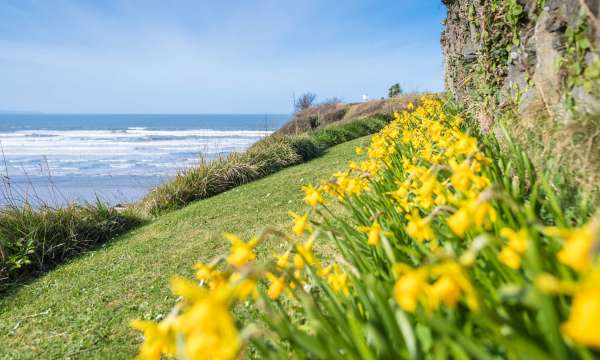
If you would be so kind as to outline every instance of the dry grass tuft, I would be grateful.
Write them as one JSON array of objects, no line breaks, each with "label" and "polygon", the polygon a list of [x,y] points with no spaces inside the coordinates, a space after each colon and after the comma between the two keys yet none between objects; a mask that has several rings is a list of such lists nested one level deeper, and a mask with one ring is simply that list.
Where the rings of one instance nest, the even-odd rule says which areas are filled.
[{"label": "dry grass tuft", "polygon": [[548,116],[529,116],[516,118],[511,116],[502,121],[515,141],[527,152],[536,168],[540,170],[546,170],[566,178],[585,193],[589,194],[592,201],[600,201],[600,114],[580,115],[574,116],[573,120],[566,124],[562,124]]}]

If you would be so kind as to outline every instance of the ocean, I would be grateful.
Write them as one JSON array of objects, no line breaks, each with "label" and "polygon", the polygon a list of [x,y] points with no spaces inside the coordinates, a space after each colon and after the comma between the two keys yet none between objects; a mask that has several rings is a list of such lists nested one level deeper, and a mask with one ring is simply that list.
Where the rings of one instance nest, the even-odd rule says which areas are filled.
[{"label": "ocean", "polygon": [[200,159],[211,160],[228,153],[243,151],[253,143],[270,134],[288,120],[290,116],[281,114],[255,115],[204,114],[192,115],[152,115],[136,114],[118,115],[0,114],[0,133],[1,165],[0,172],[4,180],[0,186],[0,205],[5,205],[9,199],[21,202],[25,200],[35,204],[43,202],[53,206],[61,206],[69,202],[94,202],[98,198],[112,205],[129,203],[140,199],[152,188],[174,176],[177,171],[197,165]]}]

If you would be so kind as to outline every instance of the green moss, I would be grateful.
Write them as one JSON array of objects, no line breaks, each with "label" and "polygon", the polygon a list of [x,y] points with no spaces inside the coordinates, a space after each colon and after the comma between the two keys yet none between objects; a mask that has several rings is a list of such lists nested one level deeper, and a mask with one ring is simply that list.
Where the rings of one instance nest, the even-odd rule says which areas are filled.
[{"label": "green moss", "polygon": [[595,49],[591,40],[587,14],[582,12],[577,19],[576,25],[568,28],[565,33],[565,43],[566,49],[563,56],[558,65],[565,72],[564,87],[565,101],[568,109],[575,112],[577,105],[573,93],[574,88],[581,86],[584,90],[598,98],[600,89],[598,84],[600,80],[600,60],[596,59],[590,63],[586,63],[586,55],[590,53],[596,53],[597,49]]}]

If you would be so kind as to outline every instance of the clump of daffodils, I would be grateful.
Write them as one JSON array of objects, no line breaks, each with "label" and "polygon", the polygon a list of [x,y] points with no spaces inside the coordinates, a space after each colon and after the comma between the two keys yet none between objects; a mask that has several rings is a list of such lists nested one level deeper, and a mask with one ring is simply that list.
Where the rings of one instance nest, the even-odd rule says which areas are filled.
[{"label": "clump of daffodils", "polygon": [[[131,325],[145,334],[139,358],[158,359],[162,355],[191,359],[237,359],[253,352],[260,357],[283,358],[422,358],[424,353],[461,358],[595,358],[600,350],[600,259],[600,218],[578,227],[548,225],[547,211],[542,220],[539,188],[531,194],[517,195],[502,179],[514,175],[492,146],[485,146],[473,135],[461,114],[437,98],[423,98],[419,106],[410,105],[372,138],[369,146],[354,149],[360,160],[350,162],[348,169],[319,184],[302,187],[308,212],[289,212],[292,221],[287,232],[269,231],[257,238],[245,241],[232,234],[224,234],[231,245],[229,253],[209,263],[195,264],[196,282],[175,278],[171,287],[180,300],[169,316],[159,322],[134,321]],[[268,236],[280,237],[287,245],[281,253],[261,257],[256,251],[257,244]],[[259,325],[235,322],[233,311],[239,305],[254,306],[262,316]],[[334,241],[338,255],[328,259],[316,252],[316,243]]]}]

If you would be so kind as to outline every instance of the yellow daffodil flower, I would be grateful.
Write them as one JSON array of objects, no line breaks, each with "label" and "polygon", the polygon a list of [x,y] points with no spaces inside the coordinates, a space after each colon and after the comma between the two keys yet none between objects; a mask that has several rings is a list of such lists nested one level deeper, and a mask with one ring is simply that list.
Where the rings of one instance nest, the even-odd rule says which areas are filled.
[{"label": "yellow daffodil flower", "polygon": [[306,204],[307,204],[314,208],[318,205],[323,203],[324,199],[319,190],[313,186],[309,185],[302,188],[305,194],[304,200]]},{"label": "yellow daffodil flower", "polygon": [[231,242],[230,254],[227,258],[227,262],[236,268],[240,268],[247,264],[247,263],[256,259],[256,256],[254,252],[254,249],[257,244],[257,240],[253,239],[247,242],[242,241],[239,237],[233,234],[229,233],[225,233],[224,237]]},{"label": "yellow daffodil flower", "polygon": [[286,280],[285,282],[285,276],[276,276],[269,272],[266,274],[268,281],[269,279],[270,284],[267,291],[267,295],[273,300],[277,299],[281,295],[285,289]]},{"label": "yellow daffodil flower", "polygon": [[561,329],[563,333],[578,343],[600,349],[600,331],[597,330],[600,322],[600,268],[596,268],[586,277],[578,289],[574,293],[571,307],[571,311],[567,322],[563,324]]},{"label": "yellow daffodil flower", "polygon": [[371,226],[362,226],[358,228],[358,230],[367,234],[368,234],[367,244],[371,246],[376,246],[380,244],[381,240],[381,236],[382,230],[380,224],[376,221],[375,220]]},{"label": "yellow daffodil flower", "polygon": [[299,236],[303,235],[305,231],[310,230],[310,225],[308,217],[308,214],[300,215],[299,215],[292,211],[289,211],[288,214],[292,217],[294,222],[294,226],[292,228],[293,233]]},{"label": "yellow daffodil flower", "polygon": [[407,216],[409,221],[406,227],[406,231],[409,236],[418,241],[424,241],[433,240],[434,236],[429,220],[421,218],[416,208],[411,214]]}]

